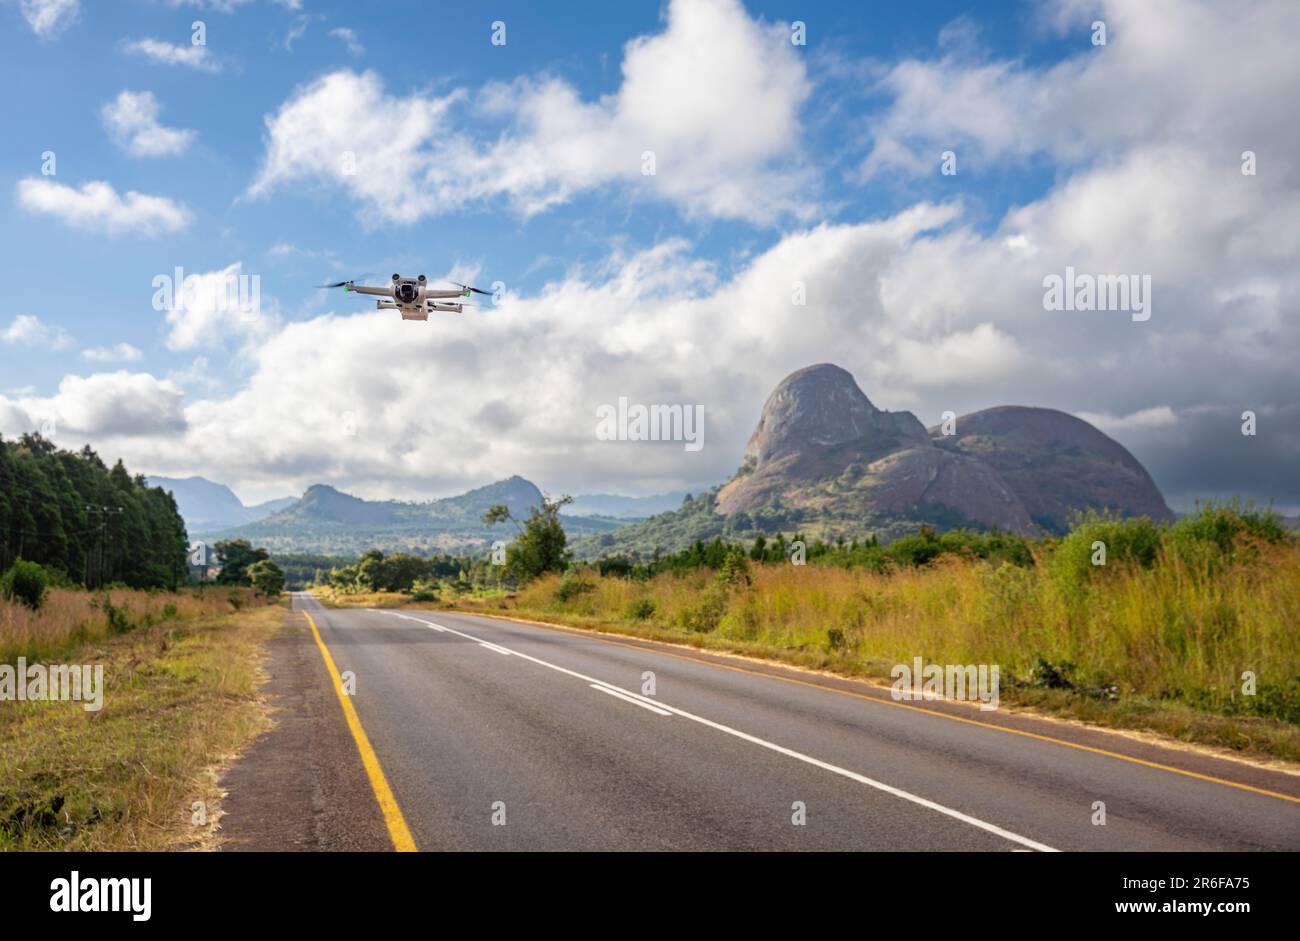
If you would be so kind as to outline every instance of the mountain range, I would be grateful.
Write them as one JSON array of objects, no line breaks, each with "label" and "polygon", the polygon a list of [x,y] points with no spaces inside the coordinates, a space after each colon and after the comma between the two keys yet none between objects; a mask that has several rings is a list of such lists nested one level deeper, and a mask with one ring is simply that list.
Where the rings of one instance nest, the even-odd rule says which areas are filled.
[{"label": "mountain range", "polygon": [[188,531],[192,533],[223,529],[254,522],[272,515],[297,502],[293,497],[279,498],[247,507],[228,486],[196,476],[181,479],[155,476],[146,478],[149,486],[159,487],[172,493]]},{"label": "mountain range", "polygon": [[[509,541],[516,532],[509,522],[489,528],[482,523],[483,514],[493,505],[505,504],[515,518],[522,521],[541,500],[542,492],[531,482],[517,475],[455,496],[424,502],[368,501],[323,484],[314,485],[277,512],[247,524],[216,530],[193,530],[190,534],[209,542],[241,538],[278,553],[305,552],[335,555],[358,555],[374,547],[386,552],[405,551],[423,554],[483,549],[497,539]],[[562,523],[571,538],[602,533],[618,527],[621,522],[605,518],[561,515]]]}]

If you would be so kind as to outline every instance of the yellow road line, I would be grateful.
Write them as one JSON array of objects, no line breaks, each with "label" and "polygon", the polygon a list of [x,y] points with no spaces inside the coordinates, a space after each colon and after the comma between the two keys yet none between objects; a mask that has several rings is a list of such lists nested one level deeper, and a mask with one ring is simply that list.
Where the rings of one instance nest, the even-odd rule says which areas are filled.
[{"label": "yellow road line", "polygon": [[365,732],[349,696],[343,691],[340,674],[310,614],[303,611],[320,651],[359,753],[394,846],[397,852],[416,852],[417,847],[376,755]]},{"label": "yellow road line", "polygon": [[[888,699],[879,698],[791,677],[678,653],[663,649],[659,642],[643,638],[615,639],[587,629],[509,617],[501,615],[474,612],[470,615],[495,618],[534,627],[580,634],[595,640],[628,648],[641,649],[666,656],[838,694],[876,704],[906,709],[924,714],[1073,748],[1152,768],[1299,804],[1300,798],[1271,790],[1151,761],[1097,747],[1042,734],[976,720]],[[454,614],[471,612],[447,612]]]}]

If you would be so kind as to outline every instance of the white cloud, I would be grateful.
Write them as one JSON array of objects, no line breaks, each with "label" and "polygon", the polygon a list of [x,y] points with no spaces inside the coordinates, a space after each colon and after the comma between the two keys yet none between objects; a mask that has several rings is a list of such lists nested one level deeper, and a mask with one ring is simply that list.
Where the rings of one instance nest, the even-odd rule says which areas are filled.
[{"label": "white cloud", "polygon": [[189,224],[192,216],[186,207],[168,198],[130,191],[121,196],[108,182],[98,181],[87,182],[78,189],[46,179],[26,178],[19,181],[17,188],[18,203],[25,211],[53,216],[74,227],[111,234],[133,232],[153,236],[182,230]]},{"label": "white cloud", "polygon": [[339,39],[344,42],[350,54],[357,57],[364,55],[365,51],[365,47],[360,41],[354,29],[343,27],[331,29],[329,35]]},{"label": "white cloud", "polygon": [[82,351],[82,357],[89,361],[98,363],[115,362],[132,362],[140,360],[143,355],[141,350],[125,342],[121,342],[112,346],[105,347],[89,348]]},{"label": "white cloud", "polygon": [[80,13],[79,0],[22,0],[21,5],[22,13],[32,31],[41,38],[52,38],[67,29],[79,19]]},{"label": "white cloud", "polygon": [[215,376],[212,368],[207,358],[202,356],[194,358],[189,365],[179,369],[170,371],[166,378],[173,383],[187,390],[198,388],[210,390],[219,387],[220,383]]},{"label": "white cloud", "polygon": [[[461,89],[440,97],[418,93],[404,97],[388,95],[375,72],[336,71],[300,89],[267,121],[268,143],[263,165],[248,192],[262,196],[290,182],[303,181],[340,185],[361,203],[365,219],[377,213],[383,221],[408,222],[500,196],[525,215],[535,214],[595,187],[615,184],[634,197],[668,199],[690,214],[770,222],[784,216],[807,218],[817,209],[812,173],[800,162],[800,111],[812,88],[787,30],[750,19],[736,0],[672,0],[663,32],[627,43],[618,92],[593,101],[583,100],[575,86],[555,77],[533,76],[487,86],[473,97],[473,113],[496,123],[489,132],[454,114],[454,106],[472,99]],[[654,154],[654,175],[644,173],[648,153]],[[355,173],[344,157],[353,154]]]},{"label": "white cloud", "polygon": [[297,17],[295,21],[288,30],[283,44],[285,49],[291,52],[295,42],[305,34],[310,22],[310,17],[303,15]]},{"label": "white cloud", "polygon": [[260,287],[260,275],[243,272],[242,262],[235,262],[224,269],[185,276],[182,290],[176,293],[166,308],[165,317],[169,330],[166,342],[170,349],[178,351],[221,346],[233,339],[246,339],[265,336],[276,329],[279,319],[278,308],[271,299],[262,299]]},{"label": "white cloud", "polygon": [[221,72],[221,64],[210,54],[206,45],[178,45],[151,37],[146,39],[123,41],[122,50],[128,54],[141,56],[159,64],[184,66],[198,70],[213,73]]},{"label": "white cloud", "polygon": [[[1042,4],[1049,21],[1077,42],[1079,51],[1050,68],[1031,67],[1018,60],[985,60],[965,43],[934,60],[907,59],[888,68],[878,87],[892,99],[884,114],[871,120],[874,148],[861,167],[866,178],[889,168],[911,174],[937,173],[941,151],[955,150],[960,174],[1041,155],[1069,164],[1092,163],[1120,156],[1136,147],[1193,146],[1206,152],[1222,148],[1235,159],[1243,149],[1260,149],[1281,137],[1269,119],[1268,100],[1290,100],[1300,80],[1300,59],[1293,54],[1295,37],[1300,34],[1300,6],[1289,0],[1264,0],[1244,5],[1230,17],[1215,3],[1156,0],[1140,3],[1106,0],[1097,5],[1054,0]],[[1108,45],[1092,47],[1089,25],[1095,18],[1106,21]]]},{"label": "white cloud", "polygon": [[133,155],[142,157],[175,156],[184,153],[198,133],[194,130],[168,128],[159,123],[160,106],[152,92],[122,91],[113,101],[105,104],[101,110],[101,116],[107,129],[117,142]]},{"label": "white cloud", "polygon": [[24,314],[15,317],[8,326],[0,330],[0,341],[8,345],[41,346],[56,350],[68,349],[75,342],[63,327],[48,325],[35,316]]},{"label": "white cloud", "polygon": [[61,441],[101,441],[136,438],[162,443],[185,431],[185,418],[181,401],[182,391],[169,381],[159,380],[148,374],[120,371],[113,373],[98,373],[86,377],[66,376],[61,382],[57,393],[49,397],[20,397],[16,399],[0,396],[0,433],[15,434],[52,422]]},{"label": "white cloud", "polygon": [[1126,415],[1117,416],[1107,413],[1078,412],[1076,416],[1110,434],[1147,430],[1175,425],[1178,420],[1177,414],[1168,406],[1161,405],[1142,409]]}]

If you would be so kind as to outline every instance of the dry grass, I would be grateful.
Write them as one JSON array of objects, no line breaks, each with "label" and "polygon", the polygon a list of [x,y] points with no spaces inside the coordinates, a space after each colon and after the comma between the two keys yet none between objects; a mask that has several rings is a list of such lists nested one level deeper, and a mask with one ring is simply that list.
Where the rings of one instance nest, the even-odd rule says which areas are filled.
[{"label": "dry grass", "polygon": [[[0,848],[28,850],[153,850],[209,845],[220,807],[216,771],[268,726],[266,705],[257,693],[263,644],[283,621],[283,606],[262,602],[234,613],[224,591],[199,597],[176,596],[170,601],[190,613],[110,636],[105,632],[66,650],[60,662],[104,665],[104,708],[87,713],[79,702],[0,702]],[[50,622],[25,621],[22,644],[41,646],[67,641],[87,615],[86,601],[61,592],[51,599]],[[125,592],[115,602],[143,616],[172,596]],[[191,823],[195,801],[206,803],[206,826]],[[92,617],[88,631],[98,630]]]},{"label": "dry grass", "polygon": [[[257,603],[254,593],[248,588],[207,586],[202,588],[189,588],[176,592],[151,592],[123,589],[95,593],[51,588],[40,610],[33,611],[17,601],[0,600],[0,662],[13,662],[16,657],[25,656],[31,662],[59,655],[70,648],[107,637],[117,632],[167,621],[185,621],[233,612]],[[111,612],[119,612],[122,619],[112,623]]]},{"label": "dry grass", "polygon": [[606,619],[629,619],[633,603],[643,598],[654,605],[650,623],[768,646],[818,651],[898,664],[919,656],[931,663],[998,663],[1006,671],[1027,677],[1041,659],[1058,666],[1072,665],[1071,674],[1079,685],[1114,685],[1157,698],[1203,699],[1211,689],[1223,692],[1226,703],[1245,669],[1254,671],[1263,685],[1285,682],[1300,673],[1300,551],[1290,546],[1265,547],[1266,558],[1232,567],[1215,578],[1199,577],[1178,559],[1150,569],[1131,567],[1110,571],[1077,594],[1062,589],[1047,567],[1001,569],[949,556],[928,567],[884,574],[835,567],[775,565],[753,567],[751,587],[723,588],[709,571],[660,576],[645,583],[588,574],[568,576],[592,586],[561,601],[562,576],[539,579],[517,593],[517,607]]},{"label": "dry grass", "polygon": [[323,604],[328,607],[347,608],[388,608],[404,606],[410,602],[410,597],[404,594],[388,592],[355,592],[349,593],[339,592],[327,587],[316,587],[311,589],[312,594]]}]

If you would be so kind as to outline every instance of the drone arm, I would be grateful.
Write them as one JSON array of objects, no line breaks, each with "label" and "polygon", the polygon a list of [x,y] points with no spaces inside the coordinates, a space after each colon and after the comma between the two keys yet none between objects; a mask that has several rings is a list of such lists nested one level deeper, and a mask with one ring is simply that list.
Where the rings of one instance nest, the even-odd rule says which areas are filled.
[{"label": "drone arm", "polygon": [[379,287],[363,285],[356,285],[350,284],[346,289],[352,293],[382,297],[393,298],[393,293],[391,286]]}]

